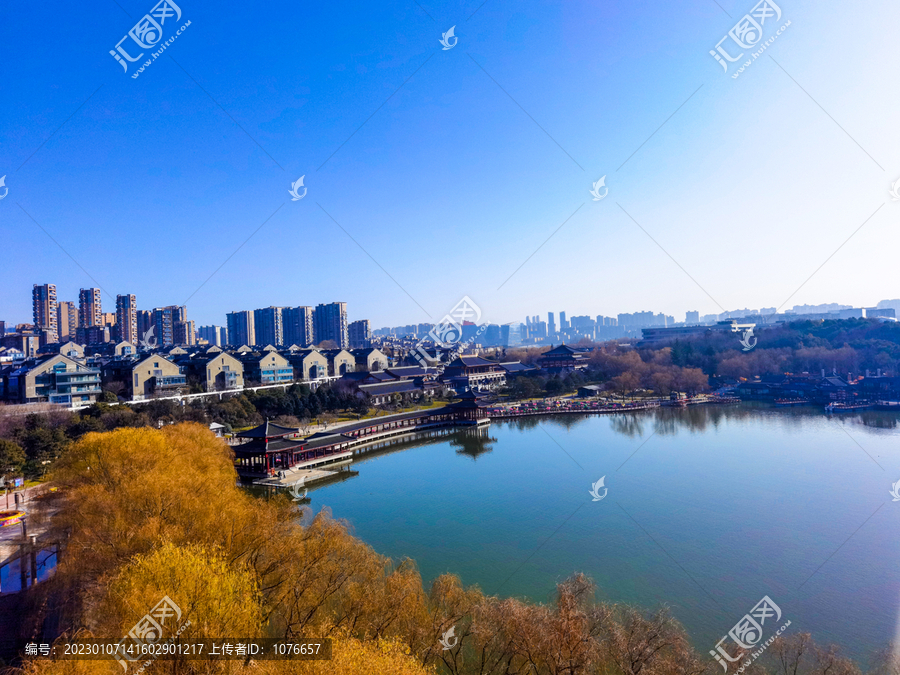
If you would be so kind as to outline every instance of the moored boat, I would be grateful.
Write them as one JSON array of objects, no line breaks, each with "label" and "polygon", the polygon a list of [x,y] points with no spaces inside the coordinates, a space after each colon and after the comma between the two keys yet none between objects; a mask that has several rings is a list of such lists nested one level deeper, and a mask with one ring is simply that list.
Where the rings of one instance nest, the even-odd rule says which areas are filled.
[{"label": "moored boat", "polygon": [[775,399],[775,405],[778,407],[784,407],[801,405],[805,405],[810,402],[806,399],[794,398],[792,399]]},{"label": "moored boat", "polygon": [[852,412],[873,409],[875,404],[868,402],[846,403],[833,402],[825,406],[825,411],[830,413],[837,412]]}]

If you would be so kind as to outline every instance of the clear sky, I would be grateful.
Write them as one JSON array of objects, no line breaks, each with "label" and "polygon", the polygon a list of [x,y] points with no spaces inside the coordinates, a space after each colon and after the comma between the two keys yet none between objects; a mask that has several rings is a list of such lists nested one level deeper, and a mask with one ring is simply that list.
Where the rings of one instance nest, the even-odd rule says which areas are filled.
[{"label": "clear sky", "polygon": [[[483,309],[482,321],[507,322],[550,310],[576,315],[651,310],[683,317],[685,312],[837,302],[858,306],[900,296],[897,264],[899,207],[888,192],[900,175],[900,93],[894,68],[900,61],[900,6],[895,2],[779,1],[782,18],[763,25],[763,42],[789,20],[791,25],[735,80],[730,77],[758,46],[725,72],[709,52],[755,4],[744,0],[553,2],[394,0],[378,3],[247,2],[176,0],[183,15],[165,20],[163,42],[190,24],[137,79],[130,77],[158,46],[124,72],[109,52],[155,3],[136,0],[99,0],[89,6],[12,0],[0,9],[0,172],[9,191],[0,202],[3,271],[0,319],[31,321],[31,284],[56,282],[60,299],[77,300],[78,288],[100,284],[105,311],[113,311],[116,293],[135,293],[140,308],[184,303],[197,324],[224,324],[226,311],[346,300],[351,320],[368,317],[374,327],[439,320],[465,294]],[[588,190],[604,174],[608,195],[595,202]],[[303,174],[307,194],[293,202],[287,190]],[[445,51],[439,39],[453,25],[458,43]],[[130,37],[121,45],[134,57],[140,52]],[[730,37],[722,46],[733,56],[740,52]]]}]

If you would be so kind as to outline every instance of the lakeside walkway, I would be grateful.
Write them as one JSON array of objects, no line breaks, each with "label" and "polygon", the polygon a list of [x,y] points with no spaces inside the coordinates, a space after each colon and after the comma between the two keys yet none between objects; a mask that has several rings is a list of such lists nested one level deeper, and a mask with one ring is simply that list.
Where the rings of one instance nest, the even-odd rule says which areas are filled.
[{"label": "lakeside walkway", "polygon": [[662,403],[658,400],[617,404],[611,404],[568,402],[564,403],[558,402],[553,405],[546,404],[528,405],[492,408],[488,409],[490,419],[512,418],[537,415],[577,413],[588,414],[605,414],[654,409],[659,408]]}]

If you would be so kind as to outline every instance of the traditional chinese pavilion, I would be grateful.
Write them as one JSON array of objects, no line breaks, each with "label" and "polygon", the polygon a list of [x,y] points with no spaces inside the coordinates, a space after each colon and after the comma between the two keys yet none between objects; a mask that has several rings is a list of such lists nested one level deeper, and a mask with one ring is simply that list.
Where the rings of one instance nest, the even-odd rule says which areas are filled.
[{"label": "traditional chinese pavilion", "polygon": [[540,368],[551,373],[570,372],[580,368],[584,368],[587,364],[587,354],[583,351],[562,344],[542,354],[538,361]]},{"label": "traditional chinese pavilion", "polygon": [[234,446],[235,466],[240,474],[268,476],[280,470],[285,470],[302,460],[304,448],[304,441],[300,439],[300,429],[285,427],[267,421],[252,429],[235,434],[238,438],[247,439],[244,443]]},{"label": "traditional chinese pavilion", "polygon": [[460,355],[445,367],[441,377],[442,381],[454,387],[458,392],[468,388],[485,388],[492,389],[506,383],[506,371],[497,363],[475,356]]},{"label": "traditional chinese pavilion", "polygon": [[451,412],[455,420],[463,423],[476,424],[481,420],[489,420],[488,408],[491,406],[472,390],[469,390],[459,395],[459,400],[445,406],[444,410]]}]

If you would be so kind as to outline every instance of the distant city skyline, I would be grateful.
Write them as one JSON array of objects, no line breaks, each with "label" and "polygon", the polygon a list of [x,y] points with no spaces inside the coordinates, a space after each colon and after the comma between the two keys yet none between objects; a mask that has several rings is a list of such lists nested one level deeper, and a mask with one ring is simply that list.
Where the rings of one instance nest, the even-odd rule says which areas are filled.
[{"label": "distant city skyline", "polygon": [[[277,343],[286,334],[281,310],[304,310],[308,316],[304,319],[298,319],[289,312],[291,342],[310,343],[306,337],[310,331],[315,312],[312,306],[270,306],[229,312],[215,320],[203,322],[192,319],[191,323],[198,328],[202,326],[219,326],[244,337],[242,344],[261,331],[265,338],[262,343]],[[705,314],[697,310],[688,309],[674,314],[643,309],[607,314],[592,312],[578,313],[557,309],[503,321],[488,319],[482,323],[506,324],[513,323],[527,324],[530,319],[547,322],[548,333],[564,332],[574,320],[584,316],[616,318],[624,314],[644,314],[665,317],[666,323],[709,322],[713,317],[736,318],[755,315],[765,316],[775,311],[774,307],[740,308]],[[59,303],[65,303],[98,316],[110,314],[101,310],[107,307],[99,288],[80,289],[75,295],[81,302],[71,302],[59,293],[57,284],[48,283],[31,285],[32,315],[25,321],[0,315],[0,321],[5,320],[8,331],[18,324],[36,324],[36,313],[46,317],[46,327],[61,335],[58,327]],[[328,335],[317,340],[327,339],[343,344],[350,344],[346,326],[354,321],[367,320],[373,331],[416,324],[401,323],[380,325],[376,322],[360,317],[350,320],[347,303],[318,303],[316,309],[322,311],[334,308],[336,312],[327,321],[322,313],[317,331]],[[134,294],[117,294],[113,307],[116,320],[120,316],[128,317],[130,326],[126,331],[139,339],[142,331],[137,331],[139,311],[149,312],[156,309],[179,310],[179,306],[148,307]],[[900,299],[885,298],[870,304],[827,303],[795,305],[781,309],[779,313],[817,313],[857,307],[895,307],[900,314]],[[167,328],[153,320],[160,334],[171,335],[175,324],[170,321]],[[243,320],[243,328],[229,328],[233,316],[248,315]],[[47,301],[48,295],[53,298],[54,310],[49,311]],[[91,304],[98,297],[101,303],[97,308]],[[80,318],[81,328],[87,327]],[[645,325],[636,320],[635,325]],[[88,325],[103,325],[95,322]]]}]

